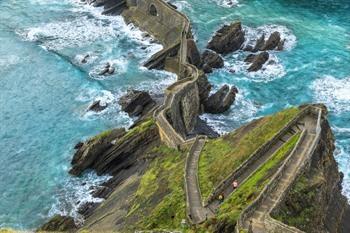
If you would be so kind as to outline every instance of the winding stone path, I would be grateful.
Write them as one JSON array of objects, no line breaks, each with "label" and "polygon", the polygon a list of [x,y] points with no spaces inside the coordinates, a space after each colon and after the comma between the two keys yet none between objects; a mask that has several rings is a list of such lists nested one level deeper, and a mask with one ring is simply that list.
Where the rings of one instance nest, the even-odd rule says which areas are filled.
[{"label": "winding stone path", "polygon": [[[243,171],[241,175],[235,179],[239,184],[241,184],[252,174],[261,166],[270,159],[273,154],[278,151],[278,149],[282,147],[291,137],[295,135],[303,129],[304,122],[300,120],[299,124],[294,126],[285,134],[278,140],[262,155]],[[235,190],[232,185],[233,181],[233,180],[229,179],[226,181],[226,185],[223,192],[225,199],[227,199]],[[216,199],[213,200],[215,201],[210,202],[207,207],[213,211],[216,212],[221,203]]]},{"label": "winding stone path", "polygon": [[[306,132],[305,136],[299,145],[296,149],[290,161],[282,174],[282,176],[276,186],[271,193],[269,193],[268,197],[263,200],[258,207],[254,212],[251,217],[244,222],[244,226],[248,229],[250,228],[254,233],[263,233],[267,232],[265,225],[265,219],[269,217],[268,215],[276,205],[279,199],[291,184],[293,181],[298,169],[300,169],[301,165],[308,159],[308,155],[316,136],[316,132],[317,122],[312,116],[307,116],[305,120],[305,124]],[[302,232],[297,229],[293,229],[285,227],[283,232]]]},{"label": "winding stone path", "polygon": [[199,224],[203,222],[208,218],[213,216],[213,213],[204,208],[202,202],[201,194],[198,181],[198,167],[199,157],[202,150],[205,144],[206,137],[198,137],[192,146],[187,158],[185,172],[186,193],[187,201],[187,214],[190,221],[194,224]]}]

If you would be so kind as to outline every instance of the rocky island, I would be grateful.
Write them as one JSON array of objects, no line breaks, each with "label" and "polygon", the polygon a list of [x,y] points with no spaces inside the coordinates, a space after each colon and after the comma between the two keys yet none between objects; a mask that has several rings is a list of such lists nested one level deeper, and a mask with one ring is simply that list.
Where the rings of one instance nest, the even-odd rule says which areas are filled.
[{"label": "rocky island", "polygon": [[[166,88],[162,102],[155,101],[148,93],[132,90],[119,101],[124,111],[139,119],[128,129],[111,129],[76,145],[69,173],[77,177],[89,170],[94,170],[99,175],[108,174],[113,177],[93,192],[93,196],[105,199],[102,203],[87,203],[78,212],[84,216],[84,222],[76,223],[70,216],[55,216],[37,231],[102,232],[224,232],[250,233],[271,232],[325,232],[344,233],[350,231],[350,208],[347,200],[342,194],[342,175],[339,171],[334,156],[334,137],[327,119],[327,108],[321,104],[310,104],[289,108],[275,114],[254,120],[221,137],[198,117],[203,113],[222,114],[234,103],[238,91],[237,87],[224,85],[216,93],[211,93],[211,87],[206,74],[223,67],[223,55],[240,50],[252,52],[244,61],[250,64],[248,72],[259,71],[268,60],[270,50],[283,50],[284,41],[276,31],[266,41],[264,36],[257,38],[256,45],[244,47],[245,35],[240,22],[225,25],[215,34],[202,54],[198,50],[193,36],[189,19],[172,5],[162,0],[94,0],[86,3],[104,7],[104,13],[110,15],[121,14],[127,22],[133,23],[152,36],[163,45],[163,49],[152,56],[144,65],[150,69],[163,69],[177,74],[177,81]],[[89,108],[100,110],[104,108],[97,103]]]}]

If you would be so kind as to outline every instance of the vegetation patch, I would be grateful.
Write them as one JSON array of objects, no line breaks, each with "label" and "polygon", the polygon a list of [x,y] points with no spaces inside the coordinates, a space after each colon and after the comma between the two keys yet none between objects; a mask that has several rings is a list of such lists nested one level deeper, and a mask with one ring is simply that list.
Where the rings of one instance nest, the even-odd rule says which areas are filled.
[{"label": "vegetation patch", "polygon": [[127,219],[129,231],[138,230],[175,229],[181,229],[181,223],[182,219],[186,219],[186,198],[184,188],[184,169],[187,150],[181,152],[162,145],[152,150],[149,156],[156,156],[145,173],[142,178],[134,200],[133,206],[129,211]]},{"label": "vegetation patch", "polygon": [[131,129],[123,136],[123,140],[126,140],[133,136],[141,133],[144,132],[149,129],[153,126],[155,125],[155,120],[152,118],[148,119],[147,119],[138,125]]},{"label": "vegetation patch", "polygon": [[203,197],[207,198],[217,185],[242,164],[256,150],[270,139],[301,111],[297,108],[291,108],[275,114],[262,118],[242,127],[234,132],[220,138],[211,140],[207,142],[201,154],[199,165],[199,178],[201,190]]},{"label": "vegetation patch", "polygon": [[320,175],[314,174],[310,177],[304,174],[298,179],[296,183],[289,192],[287,196],[286,200],[281,206],[277,213],[273,213],[273,217],[278,220],[292,226],[298,227],[298,228],[307,232],[311,232],[313,229],[313,224],[319,220],[320,212],[322,212],[320,205],[315,205],[318,200],[318,195],[320,192],[320,187],[324,183],[324,179],[320,173]]},{"label": "vegetation patch", "polygon": [[269,181],[276,171],[281,165],[286,157],[292,150],[295,146],[297,142],[300,137],[300,133],[295,135],[286,142],[279,150],[274,153],[270,159],[253,173],[246,181],[242,183],[234,193],[222,204],[219,210],[218,216],[218,220],[222,222],[236,222],[242,210],[243,210],[255,200]]}]

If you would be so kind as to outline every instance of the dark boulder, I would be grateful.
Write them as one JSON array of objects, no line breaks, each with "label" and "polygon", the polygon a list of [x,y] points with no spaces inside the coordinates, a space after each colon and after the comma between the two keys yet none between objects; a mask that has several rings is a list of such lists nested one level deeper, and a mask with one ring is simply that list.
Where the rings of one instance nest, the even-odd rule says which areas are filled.
[{"label": "dark boulder", "polygon": [[280,40],[279,44],[277,46],[276,50],[281,51],[284,49],[285,41],[287,40],[284,39],[282,40]]},{"label": "dark boulder", "polygon": [[266,52],[262,52],[256,55],[253,54],[249,55],[248,56],[245,60],[245,62],[250,63],[252,63],[250,67],[248,69],[249,72],[255,72],[261,69],[266,62],[268,61],[269,57],[269,53],[265,51]]},{"label": "dark boulder", "polygon": [[202,68],[205,73],[211,73],[213,70],[213,68],[222,68],[224,65],[224,61],[222,57],[214,51],[210,50],[205,50],[203,53],[201,58],[202,62],[201,68]]},{"label": "dark boulder", "polygon": [[204,104],[204,111],[208,113],[214,113],[212,114],[222,113],[228,110],[230,107],[234,102],[238,91],[236,87],[231,87],[231,88],[227,85],[225,85],[219,89],[215,94],[211,95],[208,99]]},{"label": "dark boulder", "polygon": [[207,47],[209,49],[221,54],[226,54],[239,50],[242,46],[244,42],[245,38],[245,34],[242,28],[241,23],[242,22],[237,22],[229,25],[225,25],[219,30],[218,30],[209,43]]},{"label": "dark boulder", "polygon": [[260,50],[263,51],[270,50],[274,50],[279,44],[281,40],[281,36],[280,33],[276,31],[277,32],[272,33],[268,39],[265,44]]},{"label": "dark boulder", "polygon": [[100,112],[102,111],[108,107],[108,104],[104,103],[103,104],[100,100],[96,100],[98,101],[94,101],[88,108],[88,111]]},{"label": "dark boulder", "polygon": [[151,97],[148,92],[135,90],[128,90],[128,92],[123,96],[119,99],[119,103],[121,106],[123,111],[128,112],[129,116],[136,117],[142,116],[146,114],[155,106],[155,102]]},{"label": "dark boulder", "polygon": [[57,215],[53,217],[49,220],[49,221],[40,227],[37,231],[47,231],[66,232],[72,232],[77,230],[77,226],[76,226],[73,218],[68,216],[65,216]]},{"label": "dark boulder", "polygon": [[211,90],[212,86],[208,80],[207,76],[203,73],[202,73],[198,79],[197,82],[199,93],[200,102],[203,104],[208,98]]}]

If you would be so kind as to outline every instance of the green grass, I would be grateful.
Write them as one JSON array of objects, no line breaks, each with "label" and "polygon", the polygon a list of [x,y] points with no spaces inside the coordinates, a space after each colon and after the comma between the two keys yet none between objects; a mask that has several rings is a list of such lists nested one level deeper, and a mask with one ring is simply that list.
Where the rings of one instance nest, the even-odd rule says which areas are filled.
[{"label": "green grass", "polygon": [[101,133],[93,137],[92,140],[99,140],[109,136],[112,132],[112,128],[111,130],[108,130],[104,131]]},{"label": "green grass", "polygon": [[292,119],[301,111],[297,108],[291,108],[276,114],[262,118],[246,126],[244,126],[232,133],[224,137],[208,141],[201,154],[199,165],[199,177],[200,185],[203,197],[207,198],[216,186],[243,163],[253,152],[270,139]]},{"label": "green grass", "polygon": [[148,119],[147,119],[138,125],[128,131],[123,137],[124,141],[125,140],[135,135],[145,131],[149,129],[154,125],[155,125],[155,120],[152,118]]},{"label": "green grass", "polygon": [[157,155],[157,158],[153,161],[151,163],[145,174],[143,175],[134,200],[133,207],[129,210],[128,217],[130,219],[136,219],[137,222],[133,223],[130,230],[136,229],[141,230],[170,229],[181,229],[181,220],[186,218],[185,207],[186,209],[186,200],[184,188],[184,168],[187,151],[181,152],[163,145],[154,149],[150,154]]},{"label": "green grass", "polygon": [[231,221],[236,222],[242,210],[244,209],[255,200],[265,186],[270,180],[270,179],[289,153],[295,146],[297,142],[300,137],[300,133],[295,135],[291,138],[280,148],[275,152],[269,160],[256,171],[243,183],[239,187],[220,207],[218,217],[219,221]]},{"label": "green grass", "polygon": [[302,230],[309,232],[313,229],[313,224],[319,220],[319,216],[322,214],[322,210],[320,206],[313,203],[318,202],[318,195],[321,185],[324,184],[324,179],[321,174],[315,174],[310,177],[303,175],[298,179],[296,183],[292,188],[287,196],[286,201],[281,207],[277,213],[273,213],[273,217],[289,225],[297,227]]}]

